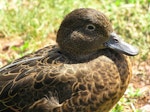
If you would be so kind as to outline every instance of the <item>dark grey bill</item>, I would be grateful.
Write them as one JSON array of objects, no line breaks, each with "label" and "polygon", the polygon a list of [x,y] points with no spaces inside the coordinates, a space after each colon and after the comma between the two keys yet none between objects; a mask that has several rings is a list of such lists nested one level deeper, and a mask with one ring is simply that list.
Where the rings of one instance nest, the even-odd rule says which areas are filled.
[{"label": "dark grey bill", "polygon": [[112,34],[111,32],[110,38],[104,45],[104,46],[115,50],[116,51],[123,53],[130,56],[134,56],[138,54],[138,52],[139,52],[137,48],[127,43],[120,39],[120,38],[117,34],[113,32]]}]

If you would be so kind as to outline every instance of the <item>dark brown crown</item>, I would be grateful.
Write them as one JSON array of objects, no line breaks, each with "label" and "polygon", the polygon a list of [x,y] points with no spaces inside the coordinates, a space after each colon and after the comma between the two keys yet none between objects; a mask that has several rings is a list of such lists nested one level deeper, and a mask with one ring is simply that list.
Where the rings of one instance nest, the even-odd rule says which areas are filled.
[{"label": "dark brown crown", "polygon": [[57,42],[60,48],[64,51],[74,55],[85,55],[96,51],[104,48],[103,43],[107,41],[109,39],[110,33],[112,33],[113,32],[112,27],[109,21],[106,16],[102,13],[96,10],[88,8],[80,8],[82,9],[77,9],[68,14],[62,22],[59,30],[57,36]]}]

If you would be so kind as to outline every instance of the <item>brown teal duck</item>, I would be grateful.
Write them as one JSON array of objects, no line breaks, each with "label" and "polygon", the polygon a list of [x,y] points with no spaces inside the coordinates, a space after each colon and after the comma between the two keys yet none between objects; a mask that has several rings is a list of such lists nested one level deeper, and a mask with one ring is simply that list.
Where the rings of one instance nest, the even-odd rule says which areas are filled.
[{"label": "brown teal duck", "polygon": [[106,16],[102,13],[93,9],[87,8],[81,8],[73,11],[67,15],[61,24],[57,36],[57,41],[58,45],[49,46],[39,50],[33,53],[16,60],[10,64],[5,66],[0,69],[0,112],[107,112],[117,103],[124,93],[128,85],[132,75],[130,62],[127,55],[133,56],[138,54],[138,50],[134,47],[126,43],[120,39],[118,35],[114,32],[110,23]]}]

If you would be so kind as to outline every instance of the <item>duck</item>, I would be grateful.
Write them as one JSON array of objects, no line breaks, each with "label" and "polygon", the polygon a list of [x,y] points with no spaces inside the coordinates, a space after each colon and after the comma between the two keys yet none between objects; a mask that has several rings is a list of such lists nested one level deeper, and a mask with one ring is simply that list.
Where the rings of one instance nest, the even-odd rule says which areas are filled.
[{"label": "duck", "polygon": [[0,68],[0,112],[109,112],[120,99],[123,95],[127,88],[131,78],[132,74],[132,70],[131,62],[128,56],[134,56],[138,54],[138,49],[130,44],[122,40],[120,36],[113,30],[111,23],[105,14],[95,9],[89,8],[80,8],[74,10],[67,15],[62,22],[58,30],[56,40],[57,44],[48,46],[36,51],[21,58],[17,59],[11,63]]}]

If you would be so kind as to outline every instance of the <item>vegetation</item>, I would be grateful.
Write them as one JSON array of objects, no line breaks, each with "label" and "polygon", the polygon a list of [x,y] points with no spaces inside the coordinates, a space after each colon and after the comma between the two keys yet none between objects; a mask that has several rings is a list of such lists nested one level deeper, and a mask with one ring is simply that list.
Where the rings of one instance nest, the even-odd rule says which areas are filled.
[{"label": "vegetation", "polygon": [[[150,1],[148,0],[89,0],[33,0],[0,0],[0,67],[7,63],[15,59],[32,52],[49,44],[54,39],[60,24],[65,15],[74,9],[87,7],[96,9],[105,13],[110,19],[113,25],[115,31],[123,37],[127,41],[138,47],[140,52],[138,56],[131,59],[134,60],[139,60],[132,63],[136,66],[143,62],[149,62],[150,58]],[[139,107],[136,103],[141,95],[141,93],[135,89],[137,88],[130,87],[134,89],[128,89],[129,92],[124,96],[112,111],[113,112],[121,112],[126,110],[126,107],[130,107],[129,111],[140,112]],[[142,72],[140,75],[144,76],[149,74],[146,72]]]}]

